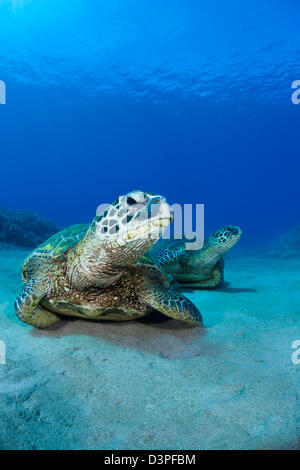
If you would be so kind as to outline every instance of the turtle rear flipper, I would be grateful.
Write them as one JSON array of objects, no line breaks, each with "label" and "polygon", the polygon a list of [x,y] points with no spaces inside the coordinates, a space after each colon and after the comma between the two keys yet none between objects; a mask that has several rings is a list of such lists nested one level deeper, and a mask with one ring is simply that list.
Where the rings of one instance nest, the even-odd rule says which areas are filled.
[{"label": "turtle rear flipper", "polygon": [[32,325],[38,328],[44,328],[52,325],[59,321],[59,319],[57,316],[40,305],[40,301],[41,301],[45,293],[39,286],[36,282],[31,281],[26,284],[25,287],[21,293],[17,298],[15,302],[15,309],[18,316],[22,321]]}]

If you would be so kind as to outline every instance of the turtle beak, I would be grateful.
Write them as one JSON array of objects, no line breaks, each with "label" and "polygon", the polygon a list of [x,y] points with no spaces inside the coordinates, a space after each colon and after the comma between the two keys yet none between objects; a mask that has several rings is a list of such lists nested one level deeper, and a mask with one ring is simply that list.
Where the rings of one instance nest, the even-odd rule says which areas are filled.
[{"label": "turtle beak", "polygon": [[242,229],[241,231],[240,227],[236,226],[238,227],[235,227],[236,233],[236,235],[240,238],[243,234]]},{"label": "turtle beak", "polygon": [[228,227],[231,233],[236,237],[240,238],[241,234],[242,236],[242,231],[239,226],[231,226],[229,227]]},{"label": "turtle beak", "polygon": [[171,208],[164,197],[160,196],[155,196],[150,199],[148,206],[148,217],[152,219],[154,226],[160,226],[165,229],[172,221],[173,217]]}]

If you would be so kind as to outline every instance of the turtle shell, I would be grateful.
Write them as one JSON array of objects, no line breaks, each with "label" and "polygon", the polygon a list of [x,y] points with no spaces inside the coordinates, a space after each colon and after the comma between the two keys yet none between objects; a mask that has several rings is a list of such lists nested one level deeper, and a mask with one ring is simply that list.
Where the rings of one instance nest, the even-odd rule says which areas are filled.
[{"label": "turtle shell", "polygon": [[26,259],[23,265],[22,272],[23,280],[26,281],[29,277],[33,276],[37,269],[43,261],[49,258],[53,258],[60,255],[73,245],[81,240],[86,233],[89,227],[89,224],[78,224],[66,228],[49,238],[35,249]]}]

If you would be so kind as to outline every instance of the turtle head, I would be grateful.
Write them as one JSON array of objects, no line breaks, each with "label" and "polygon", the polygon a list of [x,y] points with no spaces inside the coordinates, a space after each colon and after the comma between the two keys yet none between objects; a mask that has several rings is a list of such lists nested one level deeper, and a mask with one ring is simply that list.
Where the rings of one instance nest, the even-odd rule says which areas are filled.
[{"label": "turtle head", "polygon": [[211,276],[213,270],[224,254],[228,252],[238,241],[242,234],[241,229],[237,226],[230,225],[221,228],[210,236],[206,241],[202,249],[193,251],[191,252],[183,258],[183,262],[188,268],[189,275],[188,276],[191,280],[191,272],[195,279],[196,280],[201,279],[203,275],[207,276],[208,272]]},{"label": "turtle head", "polygon": [[119,248],[118,258],[123,259],[123,252],[131,251],[135,252],[137,258],[151,247],[161,236],[172,220],[171,208],[163,196],[148,193],[137,190],[120,197],[109,206],[99,215],[94,220],[91,227],[97,238],[103,245],[107,244],[112,248]]},{"label": "turtle head", "polygon": [[133,264],[156,243],[172,220],[171,208],[163,196],[148,193],[137,190],[120,197],[109,206],[105,208],[103,212],[95,217],[86,234],[77,246],[75,255],[72,259],[70,270],[70,277],[76,282],[75,277],[81,285],[95,283],[103,285],[108,285],[122,272],[122,268]]},{"label": "turtle head", "polygon": [[171,208],[163,196],[148,193],[137,190],[120,197],[110,205],[105,208],[101,214],[97,215],[92,222],[86,234],[78,244],[70,258],[68,275],[72,284],[77,287],[85,287],[95,284],[103,287],[109,285],[119,278],[122,273],[123,268],[133,264],[156,243],[172,220]]},{"label": "turtle head", "polygon": [[237,226],[230,225],[223,227],[209,237],[209,245],[216,248],[220,253],[220,254],[224,254],[236,244],[242,234],[241,229]]}]

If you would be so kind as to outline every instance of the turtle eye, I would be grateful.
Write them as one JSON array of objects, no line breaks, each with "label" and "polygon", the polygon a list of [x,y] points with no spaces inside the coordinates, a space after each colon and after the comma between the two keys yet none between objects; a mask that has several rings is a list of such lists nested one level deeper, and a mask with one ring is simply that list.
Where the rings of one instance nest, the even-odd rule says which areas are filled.
[{"label": "turtle eye", "polygon": [[131,206],[136,204],[136,200],[133,198],[129,196],[128,198],[127,196],[127,204]]}]

